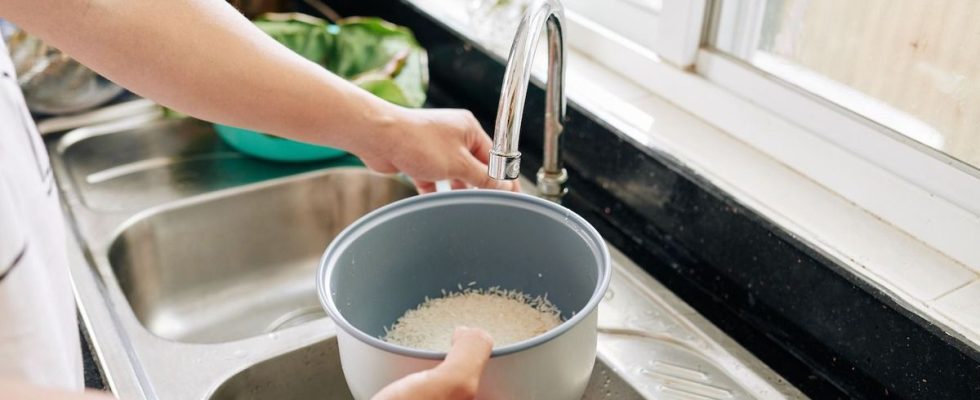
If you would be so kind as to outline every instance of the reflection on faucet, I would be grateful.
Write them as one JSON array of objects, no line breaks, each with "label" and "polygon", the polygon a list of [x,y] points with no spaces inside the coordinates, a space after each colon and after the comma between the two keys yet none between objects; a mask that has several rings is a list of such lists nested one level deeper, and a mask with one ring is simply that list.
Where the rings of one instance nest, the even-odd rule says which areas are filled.
[{"label": "reflection on faucet", "polygon": [[547,25],[548,61],[548,77],[546,89],[545,130],[543,164],[537,175],[537,188],[543,198],[558,202],[566,192],[567,171],[562,167],[560,143],[565,114],[566,100],[564,92],[564,8],[558,0],[535,0],[529,7],[519,26],[511,50],[504,78],[495,127],[494,142],[490,155],[489,174],[494,179],[517,179],[520,173],[520,154],[518,146],[522,114],[534,55],[543,27]]}]

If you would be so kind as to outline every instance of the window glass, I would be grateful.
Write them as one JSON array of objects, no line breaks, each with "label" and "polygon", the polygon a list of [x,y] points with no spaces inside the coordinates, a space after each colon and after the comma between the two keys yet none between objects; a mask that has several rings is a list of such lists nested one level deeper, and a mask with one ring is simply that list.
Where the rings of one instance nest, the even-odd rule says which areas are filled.
[{"label": "window glass", "polygon": [[747,62],[777,77],[840,105],[886,127],[974,166],[980,166],[980,22],[980,1],[968,0],[737,0],[719,2],[713,41],[715,47]]}]

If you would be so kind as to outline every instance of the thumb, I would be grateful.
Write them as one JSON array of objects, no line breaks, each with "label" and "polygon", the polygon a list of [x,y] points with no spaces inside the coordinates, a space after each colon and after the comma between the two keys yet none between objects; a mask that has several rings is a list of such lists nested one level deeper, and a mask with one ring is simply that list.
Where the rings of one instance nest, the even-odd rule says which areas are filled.
[{"label": "thumb", "polygon": [[493,345],[493,341],[489,334],[482,330],[474,328],[462,327],[457,327],[454,332],[453,339],[453,344],[445,360],[439,367],[454,371],[465,376],[479,376],[482,372],[491,354]]},{"label": "thumb", "polygon": [[411,374],[387,386],[372,399],[376,400],[435,399],[460,399],[471,400],[476,396],[480,377],[492,351],[492,338],[482,330],[460,327],[454,331],[453,345],[444,361],[434,369]]},{"label": "thumb", "polygon": [[453,344],[444,362],[439,365],[434,371],[435,375],[444,377],[449,384],[446,398],[456,400],[471,400],[475,398],[479,390],[480,378],[492,352],[492,338],[483,330],[461,327],[457,327],[454,333]]}]

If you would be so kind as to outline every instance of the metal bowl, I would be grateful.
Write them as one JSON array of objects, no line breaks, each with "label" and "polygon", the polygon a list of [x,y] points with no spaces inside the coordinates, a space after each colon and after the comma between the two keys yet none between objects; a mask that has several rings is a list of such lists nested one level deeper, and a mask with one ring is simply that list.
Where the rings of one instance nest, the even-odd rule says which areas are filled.
[{"label": "metal bowl", "polygon": [[73,113],[101,105],[122,93],[124,89],[94,72],[58,50],[16,28],[7,40],[7,44],[18,78],[18,83],[23,92],[28,107],[32,112],[48,114],[64,114]]}]

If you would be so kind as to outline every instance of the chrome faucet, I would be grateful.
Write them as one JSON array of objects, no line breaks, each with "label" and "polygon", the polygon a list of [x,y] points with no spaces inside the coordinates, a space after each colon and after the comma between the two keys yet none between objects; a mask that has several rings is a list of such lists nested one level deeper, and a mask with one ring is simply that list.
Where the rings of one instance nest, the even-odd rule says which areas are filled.
[{"label": "chrome faucet", "polygon": [[518,28],[510,53],[504,77],[495,128],[493,148],[490,152],[488,173],[491,178],[512,180],[520,176],[520,153],[518,149],[521,122],[534,56],[543,28],[547,26],[548,60],[548,76],[546,86],[546,96],[544,130],[544,151],[542,167],[537,174],[537,187],[542,197],[559,203],[566,191],[567,173],[562,164],[560,147],[565,115],[566,99],[564,92],[564,60],[564,9],[559,0],[533,0]]}]

